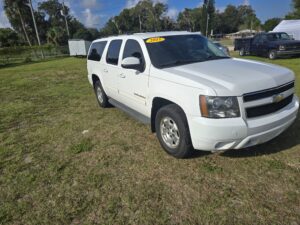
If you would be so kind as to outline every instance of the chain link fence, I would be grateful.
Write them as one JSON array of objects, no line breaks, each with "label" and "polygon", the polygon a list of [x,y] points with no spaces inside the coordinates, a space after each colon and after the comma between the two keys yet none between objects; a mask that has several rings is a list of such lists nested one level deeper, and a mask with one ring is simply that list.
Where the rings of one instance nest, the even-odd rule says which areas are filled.
[{"label": "chain link fence", "polygon": [[2,48],[0,48],[0,66],[2,67],[7,66],[12,64],[27,63],[39,61],[52,58],[67,56],[69,56],[69,50],[68,46],[61,46],[46,45],[42,46],[31,46],[33,47],[22,46]]}]

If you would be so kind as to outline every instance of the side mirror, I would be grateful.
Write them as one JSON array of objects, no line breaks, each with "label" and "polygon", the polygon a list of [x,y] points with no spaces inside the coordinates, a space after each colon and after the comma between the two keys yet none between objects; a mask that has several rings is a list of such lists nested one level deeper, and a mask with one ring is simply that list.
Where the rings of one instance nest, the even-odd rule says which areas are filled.
[{"label": "side mirror", "polygon": [[140,70],[141,68],[141,64],[140,59],[139,59],[135,57],[126,57],[128,58],[124,58],[122,61],[121,66],[126,69],[131,69]]}]

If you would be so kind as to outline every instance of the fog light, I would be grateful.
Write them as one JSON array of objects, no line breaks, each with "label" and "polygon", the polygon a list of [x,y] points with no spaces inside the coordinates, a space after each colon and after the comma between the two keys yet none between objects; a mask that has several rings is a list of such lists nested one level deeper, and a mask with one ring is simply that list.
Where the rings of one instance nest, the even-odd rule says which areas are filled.
[{"label": "fog light", "polygon": [[282,45],[280,47],[279,45],[279,50],[286,50],[286,47]]}]

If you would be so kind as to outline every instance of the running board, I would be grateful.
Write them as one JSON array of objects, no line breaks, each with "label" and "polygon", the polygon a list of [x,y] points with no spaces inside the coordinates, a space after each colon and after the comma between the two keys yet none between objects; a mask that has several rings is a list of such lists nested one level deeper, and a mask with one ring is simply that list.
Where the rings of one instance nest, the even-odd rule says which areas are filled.
[{"label": "running board", "polygon": [[150,124],[151,122],[150,118],[149,118],[138,112],[117,101],[113,99],[109,98],[111,99],[108,100],[110,104],[120,109],[126,113],[130,116],[141,122],[145,124]]}]

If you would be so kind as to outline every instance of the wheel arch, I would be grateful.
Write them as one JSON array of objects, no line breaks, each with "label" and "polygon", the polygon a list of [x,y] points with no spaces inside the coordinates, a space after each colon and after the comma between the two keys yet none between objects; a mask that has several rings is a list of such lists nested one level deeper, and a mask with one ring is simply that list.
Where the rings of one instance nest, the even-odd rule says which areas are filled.
[{"label": "wheel arch", "polygon": [[151,117],[151,130],[154,134],[155,130],[156,132],[155,127],[155,120],[157,113],[159,110],[161,108],[168,105],[173,104],[180,108],[183,112],[186,118],[186,114],[183,108],[177,103],[173,101],[163,97],[154,97],[152,100]]},{"label": "wheel arch", "polygon": [[92,74],[92,76],[91,76],[93,87],[96,81],[100,81],[101,82],[100,76],[99,76],[96,74]]}]

